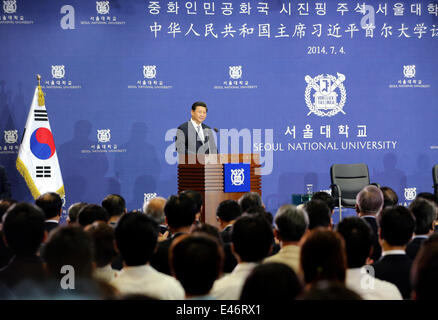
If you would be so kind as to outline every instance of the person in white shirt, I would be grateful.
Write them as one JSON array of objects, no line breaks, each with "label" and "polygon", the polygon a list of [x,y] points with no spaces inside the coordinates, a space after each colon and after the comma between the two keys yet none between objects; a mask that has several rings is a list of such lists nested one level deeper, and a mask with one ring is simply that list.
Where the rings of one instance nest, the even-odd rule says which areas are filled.
[{"label": "person in white shirt", "polygon": [[236,257],[238,263],[232,272],[215,281],[210,294],[216,299],[225,300],[239,300],[243,286],[246,279],[253,269],[269,254],[272,249],[273,237],[273,232],[270,223],[263,216],[256,214],[249,215],[245,214],[236,220],[233,226],[232,239],[232,243],[231,248]]},{"label": "person in white shirt", "polygon": [[397,287],[392,283],[374,278],[374,271],[372,265],[365,265],[366,261],[371,255],[373,249],[372,242],[372,231],[370,226],[362,219],[358,217],[347,217],[337,224],[337,230],[343,237],[345,241],[348,267],[346,274],[346,286],[357,293],[365,300],[402,300],[401,294]]},{"label": "person in white shirt", "polygon": [[111,282],[119,291],[123,295],[138,294],[145,295],[151,298],[166,300],[177,299],[175,300],[184,299],[184,290],[180,283],[175,278],[157,271],[149,265],[149,261],[154,251],[157,244],[158,232],[158,225],[153,219],[146,215],[133,212],[129,212],[121,217],[115,229],[115,237],[117,247],[122,257],[124,266],[115,279]]}]

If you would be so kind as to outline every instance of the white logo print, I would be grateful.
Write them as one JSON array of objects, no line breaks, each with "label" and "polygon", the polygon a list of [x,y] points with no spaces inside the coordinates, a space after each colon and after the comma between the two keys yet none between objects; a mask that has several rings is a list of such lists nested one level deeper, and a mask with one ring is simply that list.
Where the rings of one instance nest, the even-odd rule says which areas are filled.
[{"label": "white logo print", "polygon": [[4,139],[6,143],[11,144],[16,143],[18,139],[18,130],[5,130],[4,133]]},{"label": "white logo print", "polygon": [[151,79],[155,78],[156,76],[156,66],[154,65],[149,65],[147,66],[143,65],[143,72],[144,78]]},{"label": "white logo print", "polygon": [[242,66],[229,66],[229,74],[230,78],[235,79],[240,79],[242,76]]},{"label": "white logo print", "polygon": [[404,191],[404,195],[406,200],[411,201],[415,199],[416,195],[416,187],[412,188],[405,188]]},{"label": "white logo print", "polygon": [[16,0],[4,0],[3,3],[3,9],[5,13],[11,14],[16,13],[17,9],[17,7]]},{"label": "white logo print", "polygon": [[244,169],[243,168],[241,169],[234,169],[236,170],[231,169],[231,179],[232,185],[237,186],[243,185],[245,177],[244,173]]},{"label": "white logo print", "polygon": [[97,137],[99,142],[101,143],[105,143],[110,141],[111,137],[110,129],[103,129],[101,130],[97,130]]},{"label": "white logo print", "polygon": [[110,1],[97,1],[96,3],[96,7],[97,13],[102,15],[107,14],[108,14],[110,9],[109,2]]},{"label": "white logo print", "polygon": [[403,71],[405,78],[414,78],[416,73],[416,66],[414,65],[405,65],[407,66],[403,66]]},{"label": "white logo print", "polygon": [[52,65],[51,68],[52,68],[51,73],[52,71],[52,77],[58,79],[60,79],[64,78],[65,74],[65,66],[63,65]]},{"label": "white logo print", "polygon": [[[321,74],[314,78],[307,75],[304,77],[307,84],[305,92],[305,102],[310,111],[309,110],[308,116],[313,113],[324,118],[326,116],[330,117],[335,115],[339,112],[345,114],[342,108],[344,107],[346,100],[346,90],[343,84],[346,78],[344,74],[337,73],[338,78],[332,75],[325,75]],[[310,95],[313,88],[316,91],[313,95],[314,99],[312,103]],[[339,89],[340,97],[339,104],[337,101],[338,96],[337,89]]]}]

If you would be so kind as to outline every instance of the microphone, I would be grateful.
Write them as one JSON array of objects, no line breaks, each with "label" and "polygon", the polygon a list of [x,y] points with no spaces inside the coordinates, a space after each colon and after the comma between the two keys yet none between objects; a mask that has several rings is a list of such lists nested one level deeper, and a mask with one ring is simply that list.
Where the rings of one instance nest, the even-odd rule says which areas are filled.
[{"label": "microphone", "polygon": [[213,128],[213,129],[216,133],[220,131],[216,128]]}]

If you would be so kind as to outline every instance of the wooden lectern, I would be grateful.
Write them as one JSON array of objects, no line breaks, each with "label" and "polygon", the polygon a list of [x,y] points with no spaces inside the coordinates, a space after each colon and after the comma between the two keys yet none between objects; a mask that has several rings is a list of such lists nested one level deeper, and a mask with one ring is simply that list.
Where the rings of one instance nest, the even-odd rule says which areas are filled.
[{"label": "wooden lectern", "polygon": [[178,193],[187,190],[194,190],[200,192],[203,197],[203,206],[201,214],[201,221],[218,227],[216,216],[216,208],[222,201],[230,199],[238,200],[244,193],[240,192],[228,193],[224,193],[224,175],[223,164],[228,163],[250,163],[250,169],[251,191],[261,194],[260,154],[222,154],[200,155],[193,154],[183,155],[179,155],[178,174]]}]

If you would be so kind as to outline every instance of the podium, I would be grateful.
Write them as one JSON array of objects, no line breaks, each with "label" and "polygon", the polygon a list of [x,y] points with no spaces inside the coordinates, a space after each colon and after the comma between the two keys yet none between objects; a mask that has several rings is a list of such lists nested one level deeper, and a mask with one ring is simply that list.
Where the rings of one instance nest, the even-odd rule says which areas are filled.
[{"label": "podium", "polygon": [[203,204],[201,214],[201,222],[218,226],[216,218],[216,208],[222,201],[231,199],[237,200],[246,192],[224,192],[224,164],[229,163],[246,163],[250,165],[250,191],[261,194],[260,154],[213,154],[209,155],[191,154],[184,155],[180,153],[178,165],[178,193],[187,190],[194,190],[200,192],[203,198]]}]

